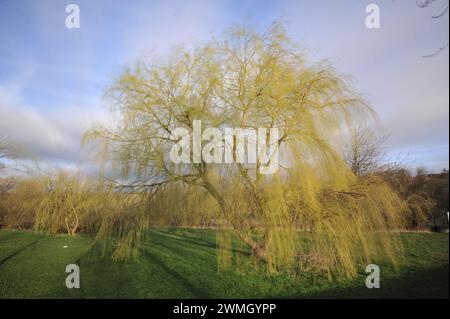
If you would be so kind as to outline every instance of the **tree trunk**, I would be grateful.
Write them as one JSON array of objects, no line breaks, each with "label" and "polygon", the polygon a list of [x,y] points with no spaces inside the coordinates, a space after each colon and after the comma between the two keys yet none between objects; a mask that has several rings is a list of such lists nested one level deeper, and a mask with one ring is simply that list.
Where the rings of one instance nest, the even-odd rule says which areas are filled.
[{"label": "tree trunk", "polygon": [[208,181],[206,177],[202,180],[204,180],[204,187],[213,197],[217,202],[224,218],[227,222],[232,228],[233,230],[241,240],[249,246],[255,256],[261,260],[267,263],[267,252],[265,243],[262,245],[252,238],[249,234],[242,231],[237,227],[233,225],[233,220],[228,220],[227,215],[227,206],[225,201],[222,197],[216,190],[212,184]]}]

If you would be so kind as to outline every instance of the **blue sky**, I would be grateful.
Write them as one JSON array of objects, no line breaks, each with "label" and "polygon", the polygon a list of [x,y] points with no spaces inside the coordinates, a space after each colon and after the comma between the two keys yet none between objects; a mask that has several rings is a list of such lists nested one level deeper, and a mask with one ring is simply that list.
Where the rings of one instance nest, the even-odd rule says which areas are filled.
[{"label": "blue sky", "polygon": [[[289,34],[306,49],[311,60],[329,59],[340,72],[353,76],[355,86],[378,113],[385,131],[390,136],[389,145],[392,154],[406,160],[410,166],[424,166],[434,171],[449,167],[449,49],[428,60],[421,57],[448,43],[448,14],[439,20],[431,18],[448,6],[448,0],[438,0],[426,9],[417,8],[415,1],[403,0],[365,1],[361,0],[323,1],[248,1],[202,0],[180,1],[117,1],[107,0],[70,1],[44,0],[26,1],[0,0],[0,136],[5,136],[14,144],[20,145],[24,157],[54,164],[89,166],[85,155],[80,150],[80,138],[83,131],[93,123],[110,121],[102,97],[103,91],[126,66],[142,56],[164,56],[173,46],[193,43],[200,43],[221,35],[224,30],[236,24],[243,24],[263,31],[275,20],[283,21]],[[70,2],[80,6],[81,29],[67,29],[65,8]],[[370,2],[380,6],[380,29],[365,28],[366,7]]]}]

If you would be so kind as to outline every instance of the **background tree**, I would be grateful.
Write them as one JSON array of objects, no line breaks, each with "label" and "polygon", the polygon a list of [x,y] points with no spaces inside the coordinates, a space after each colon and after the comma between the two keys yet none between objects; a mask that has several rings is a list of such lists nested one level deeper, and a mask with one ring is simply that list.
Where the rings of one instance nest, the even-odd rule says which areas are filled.
[{"label": "background tree", "polygon": [[407,206],[406,223],[407,229],[430,229],[430,221],[433,221],[433,215],[436,210],[436,201],[437,197],[432,191],[434,183],[428,176],[426,169],[419,167],[414,174],[410,170],[395,164],[393,167],[386,166],[383,170],[378,171],[376,174],[380,175],[390,186],[397,193],[403,198]]},{"label": "background tree", "polygon": [[352,171],[357,176],[361,176],[378,170],[385,164],[386,156],[386,136],[380,135],[367,126],[359,125],[357,127],[352,129],[350,138],[348,142],[344,144],[344,157]]}]

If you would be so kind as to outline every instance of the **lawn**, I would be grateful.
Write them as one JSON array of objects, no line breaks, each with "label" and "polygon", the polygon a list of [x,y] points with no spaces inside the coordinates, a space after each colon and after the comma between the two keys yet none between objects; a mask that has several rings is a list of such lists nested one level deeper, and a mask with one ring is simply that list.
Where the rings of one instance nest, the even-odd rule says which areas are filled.
[{"label": "lawn", "polygon": [[[254,267],[254,261],[245,254],[245,248],[237,242],[234,264],[231,270],[218,272],[217,265],[215,235],[214,230],[167,229],[149,230],[141,256],[133,262],[113,263],[107,252],[103,255],[98,246],[92,245],[91,238],[60,235],[47,235],[30,232],[0,230],[0,298],[322,298],[326,297],[351,298],[449,298],[449,234],[415,233],[403,233],[402,237],[407,253],[405,264],[398,273],[386,265],[381,267],[381,289],[369,289],[365,287],[365,273],[362,267],[359,277],[339,283],[329,281],[320,275],[307,273],[270,275],[261,267]],[[65,285],[65,266],[72,263],[79,265],[81,274],[81,289],[67,289]]]}]

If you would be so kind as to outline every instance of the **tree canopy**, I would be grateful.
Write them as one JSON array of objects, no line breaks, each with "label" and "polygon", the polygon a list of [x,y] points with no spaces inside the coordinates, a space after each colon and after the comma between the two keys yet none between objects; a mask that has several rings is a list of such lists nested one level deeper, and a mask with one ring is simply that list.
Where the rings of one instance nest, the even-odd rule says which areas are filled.
[{"label": "tree canopy", "polygon": [[[190,49],[175,49],[169,58],[163,60],[143,59],[124,71],[107,92],[112,111],[119,115],[119,124],[114,127],[94,127],[86,133],[85,139],[98,141],[104,159],[112,162],[120,175],[122,190],[149,194],[150,200],[160,199],[158,207],[149,205],[149,209],[171,209],[163,204],[173,200],[178,185],[184,189],[199,189],[213,202],[223,234],[219,240],[225,251],[230,248],[226,238],[230,232],[245,242],[257,257],[267,263],[269,270],[301,268],[324,270],[327,274],[354,275],[360,262],[369,261],[385,252],[394,263],[400,249],[391,240],[392,230],[401,226],[403,203],[388,186],[374,176],[361,179],[355,176],[346,164],[337,143],[340,132],[373,115],[373,111],[352,87],[348,78],[340,74],[327,62],[310,63],[294,41],[287,36],[282,25],[275,23],[263,35],[248,29],[237,27],[228,31],[222,39]],[[179,127],[193,133],[198,119],[203,127],[256,129],[261,128],[277,128],[278,135],[269,148],[277,146],[279,151],[279,169],[273,174],[261,174],[259,162],[239,161],[216,163],[205,161],[205,153],[197,162],[175,163],[170,160],[170,152],[180,140],[174,133]],[[303,247],[300,240],[301,235],[314,240],[314,246]],[[208,143],[210,137],[203,135],[202,146]],[[235,146],[231,151],[234,160],[238,154]],[[203,205],[192,211],[202,214]],[[373,232],[384,233],[381,237],[374,238]]]}]

